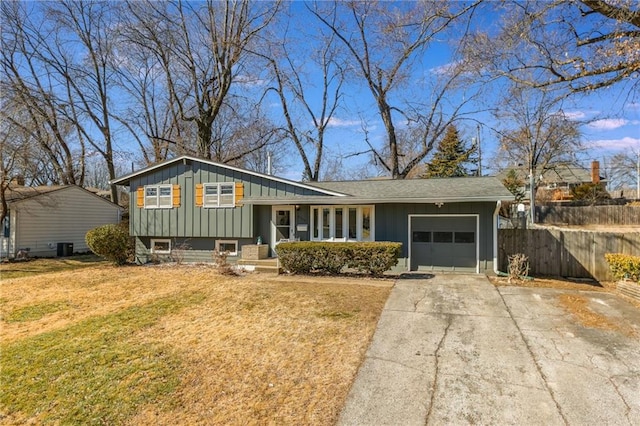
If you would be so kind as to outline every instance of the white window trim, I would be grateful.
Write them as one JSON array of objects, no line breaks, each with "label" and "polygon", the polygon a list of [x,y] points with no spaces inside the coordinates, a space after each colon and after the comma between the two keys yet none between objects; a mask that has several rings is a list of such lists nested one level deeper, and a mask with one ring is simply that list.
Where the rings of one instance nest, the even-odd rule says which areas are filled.
[{"label": "white window trim", "polygon": [[[150,250],[151,254],[171,254],[171,240],[169,239],[151,239]],[[154,250],[155,243],[168,243],[168,250]]]},{"label": "white window trim", "polygon": [[[375,205],[314,205],[310,207],[310,241],[351,242],[364,242],[375,241]],[[336,208],[343,208],[343,232],[344,236],[341,238],[335,238],[335,212]],[[363,208],[370,208],[370,236],[368,240],[363,240]],[[349,208],[356,208],[356,238],[352,239],[348,237],[349,227]],[[330,209],[329,218],[329,238],[323,238],[322,232],[323,222],[322,211],[327,208]],[[315,223],[313,210],[318,208],[318,223]],[[314,237],[314,231],[317,227],[319,237]]]},{"label": "white window trim", "polygon": [[[173,208],[173,184],[159,184],[157,185],[144,185],[144,209],[164,209]],[[160,196],[161,188],[170,188],[170,195],[168,196],[170,203],[166,206],[160,206]],[[155,205],[151,205],[147,204],[147,188],[155,188],[157,192],[155,199],[156,202]],[[163,198],[167,198],[164,195]]]},{"label": "white window trim", "polygon": [[[215,183],[203,183],[203,191],[202,193],[203,197],[202,204],[204,208],[226,208],[235,207],[235,182],[219,182]],[[232,186],[232,195],[231,193],[232,200],[231,204],[221,204],[221,186]],[[207,199],[206,192],[207,187],[214,187],[214,185],[217,189],[217,203],[207,203]]]},{"label": "white window trim", "polygon": [[229,255],[232,256],[237,256],[238,254],[238,241],[236,240],[216,240],[215,243],[215,250],[219,252],[220,252],[220,245],[223,244],[235,244],[236,249],[232,253],[230,250]]}]

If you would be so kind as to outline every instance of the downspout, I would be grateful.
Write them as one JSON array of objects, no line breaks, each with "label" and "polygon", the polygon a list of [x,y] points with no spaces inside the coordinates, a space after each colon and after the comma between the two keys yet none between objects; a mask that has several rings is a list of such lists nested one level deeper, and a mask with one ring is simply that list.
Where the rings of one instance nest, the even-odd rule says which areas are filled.
[{"label": "downspout", "polygon": [[499,199],[496,203],[496,207],[493,214],[493,269],[495,274],[499,276],[502,275],[506,275],[506,274],[498,270],[498,221],[499,211],[501,206],[501,202]]}]

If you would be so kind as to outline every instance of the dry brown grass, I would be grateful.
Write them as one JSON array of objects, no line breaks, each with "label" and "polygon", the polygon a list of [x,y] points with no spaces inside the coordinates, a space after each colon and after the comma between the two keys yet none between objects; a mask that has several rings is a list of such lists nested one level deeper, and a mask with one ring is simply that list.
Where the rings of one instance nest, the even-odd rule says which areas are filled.
[{"label": "dry brown grass", "polygon": [[128,424],[334,424],[372,335],[393,281],[359,279],[342,281],[329,279],[303,280],[258,274],[241,277],[221,276],[208,267],[124,267],[98,266],[71,272],[48,273],[32,277],[3,280],[1,284],[2,316],[30,305],[64,302],[64,308],[33,321],[2,323],[0,335],[4,343],[67,327],[89,317],[102,316],[164,297],[197,292],[205,294],[204,302],[162,317],[159,322],[132,337],[139,342],[164,345],[177,354],[182,365],[181,382],[176,392],[161,405],[142,406]]},{"label": "dry brown grass", "polygon": [[535,288],[549,288],[569,290],[604,291],[605,292],[609,290],[600,283],[593,281],[578,281],[562,280],[550,278],[544,278],[524,279],[517,282],[510,283],[507,277],[495,277],[493,276],[488,278],[496,286],[511,286]]},{"label": "dry brown grass", "polygon": [[621,332],[631,336],[635,335],[635,330],[627,325],[619,321],[615,321],[606,316],[592,310],[589,306],[589,299],[583,295],[575,294],[562,294],[558,296],[560,305],[585,327],[588,327]]}]

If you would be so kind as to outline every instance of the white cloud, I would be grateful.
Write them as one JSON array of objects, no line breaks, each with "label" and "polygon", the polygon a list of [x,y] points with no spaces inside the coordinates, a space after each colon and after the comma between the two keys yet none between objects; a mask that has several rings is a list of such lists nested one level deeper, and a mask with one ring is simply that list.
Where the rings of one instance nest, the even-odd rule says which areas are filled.
[{"label": "white cloud", "polygon": [[640,121],[636,120],[632,121],[626,119],[618,118],[616,119],[602,119],[594,121],[588,124],[588,127],[598,130],[611,130],[619,128],[628,125],[636,125],[640,124]]},{"label": "white cloud", "polygon": [[429,69],[430,72],[437,75],[445,75],[450,73],[462,62],[460,61],[454,61],[442,65],[440,66],[434,67]]},{"label": "white cloud", "polygon": [[361,120],[346,120],[334,117],[331,117],[328,122],[327,125],[329,127],[348,127],[357,126],[361,124]]},{"label": "white cloud", "polygon": [[235,80],[237,83],[243,86],[250,87],[257,87],[262,86],[266,84],[266,80],[255,77],[252,77],[248,75],[238,75]]},{"label": "white cloud", "polygon": [[571,120],[576,120],[584,118],[587,115],[582,111],[563,111],[562,113],[566,119]]},{"label": "white cloud", "polygon": [[630,148],[635,150],[636,149],[640,149],[640,138],[626,137],[618,139],[611,139],[595,140],[587,141],[586,145],[596,148],[615,149],[626,149]]}]

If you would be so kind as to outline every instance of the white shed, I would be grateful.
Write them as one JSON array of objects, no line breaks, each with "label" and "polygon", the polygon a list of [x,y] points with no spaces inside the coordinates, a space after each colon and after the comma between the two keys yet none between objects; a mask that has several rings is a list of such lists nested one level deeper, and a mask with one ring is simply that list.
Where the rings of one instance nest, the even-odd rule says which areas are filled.
[{"label": "white shed", "polygon": [[46,257],[65,256],[74,253],[82,253],[90,251],[84,239],[87,231],[102,225],[120,222],[123,208],[87,190],[75,185],[65,186],[21,187],[11,187],[7,190],[6,197],[8,204],[8,216],[5,220],[2,227],[0,250],[1,257],[15,257],[19,250],[27,250],[30,257]]}]

